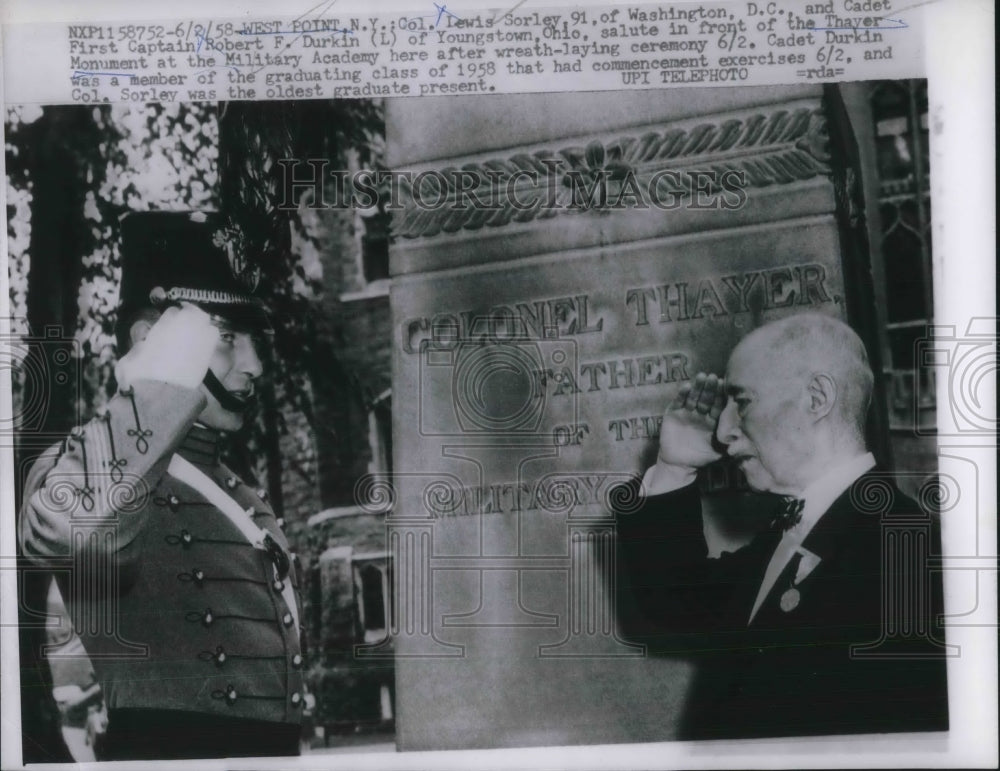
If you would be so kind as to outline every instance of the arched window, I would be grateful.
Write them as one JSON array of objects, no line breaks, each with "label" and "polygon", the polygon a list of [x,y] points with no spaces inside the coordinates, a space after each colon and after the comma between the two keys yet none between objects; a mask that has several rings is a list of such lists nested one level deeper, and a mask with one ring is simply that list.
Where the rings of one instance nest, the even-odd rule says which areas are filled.
[{"label": "arched window", "polygon": [[932,292],[931,211],[929,173],[928,97],[926,80],[875,81],[867,85],[877,160],[877,200],[880,228],[872,252],[881,255],[885,284],[882,290],[885,312],[884,367],[890,389],[889,406],[890,427],[896,431],[932,430],[936,424],[933,373],[926,362],[916,361],[917,342],[926,338],[933,317]]}]

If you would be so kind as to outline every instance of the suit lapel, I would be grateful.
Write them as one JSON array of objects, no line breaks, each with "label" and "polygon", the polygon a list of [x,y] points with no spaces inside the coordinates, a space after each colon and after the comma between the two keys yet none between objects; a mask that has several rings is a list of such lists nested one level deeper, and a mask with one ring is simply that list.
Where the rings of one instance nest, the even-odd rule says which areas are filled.
[{"label": "suit lapel", "polygon": [[[750,610],[754,605],[770,561],[781,539],[781,532],[777,530],[768,530],[758,534],[747,548],[749,569],[739,577],[740,585],[739,589],[733,593],[730,611],[735,627],[746,627]],[[767,599],[758,612],[762,611]]]},{"label": "suit lapel", "polygon": [[859,482],[855,482],[839,496],[819,520],[803,541],[802,546],[824,561],[832,560],[842,547],[851,541],[856,534],[868,524],[852,503],[851,496],[851,488]]},{"label": "suit lapel", "polygon": [[[789,589],[793,588],[794,579],[800,563],[801,556],[796,551],[785,565],[762,602],[760,607],[751,624],[752,627],[760,625],[766,616],[770,616],[782,603],[782,598]],[[783,607],[784,612],[788,612],[794,609],[798,604],[797,600],[787,600],[793,604]],[[754,594],[749,607],[752,606],[759,588],[759,581],[754,590]]]},{"label": "suit lapel", "polygon": [[[802,557],[801,551],[797,551],[785,566],[763,602],[754,623],[764,615],[785,617],[798,607],[799,602],[808,602],[809,581],[818,575],[822,576],[824,563],[832,563],[843,546],[867,524],[852,503],[850,491],[855,482],[837,498],[820,518],[799,547],[811,556]],[[797,575],[802,576],[799,582],[794,582]]]}]

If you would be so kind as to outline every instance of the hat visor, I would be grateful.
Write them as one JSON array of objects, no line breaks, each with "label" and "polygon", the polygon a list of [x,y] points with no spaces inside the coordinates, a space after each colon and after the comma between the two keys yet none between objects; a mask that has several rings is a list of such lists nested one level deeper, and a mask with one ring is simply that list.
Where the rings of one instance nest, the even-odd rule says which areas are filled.
[{"label": "hat visor", "polygon": [[211,315],[219,317],[238,330],[257,334],[274,335],[274,328],[269,313],[263,305],[255,302],[234,304],[220,303],[205,303],[195,302],[194,304]]}]

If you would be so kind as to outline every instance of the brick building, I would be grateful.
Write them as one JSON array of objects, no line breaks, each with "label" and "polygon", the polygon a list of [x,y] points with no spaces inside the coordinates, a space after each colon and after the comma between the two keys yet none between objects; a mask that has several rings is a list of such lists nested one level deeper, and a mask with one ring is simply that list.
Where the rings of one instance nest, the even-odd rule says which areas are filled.
[{"label": "brick building", "polygon": [[[365,661],[354,655],[354,645],[378,643],[387,636],[391,572],[386,550],[385,511],[356,506],[355,487],[362,481],[391,474],[391,327],[388,290],[388,217],[381,212],[311,207],[308,196],[299,207],[303,231],[296,240],[302,263],[317,287],[311,309],[323,360],[315,363],[308,388],[310,416],[279,399],[286,430],[281,441],[285,530],[298,554],[304,580],[305,625],[310,665],[310,686],[317,700],[316,723],[330,732],[392,727],[394,670],[391,657]],[[357,169],[356,154],[348,152],[348,171]]]}]

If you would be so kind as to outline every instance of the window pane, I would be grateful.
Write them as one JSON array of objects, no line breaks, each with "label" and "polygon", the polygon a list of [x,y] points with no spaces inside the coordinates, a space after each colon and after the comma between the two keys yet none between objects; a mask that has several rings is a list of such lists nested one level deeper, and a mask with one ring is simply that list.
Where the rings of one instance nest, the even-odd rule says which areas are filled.
[{"label": "window pane", "polygon": [[387,628],[385,607],[383,591],[383,578],[382,573],[375,565],[367,565],[361,569],[360,573],[362,586],[362,594],[364,625],[366,630],[383,629]]},{"label": "window pane", "polygon": [[888,222],[890,217],[895,219],[892,229],[883,240],[882,249],[885,265],[888,319],[890,323],[929,318],[929,310],[925,304],[922,260],[922,240],[905,221],[912,216],[908,205],[898,206],[882,206],[883,222]]}]

